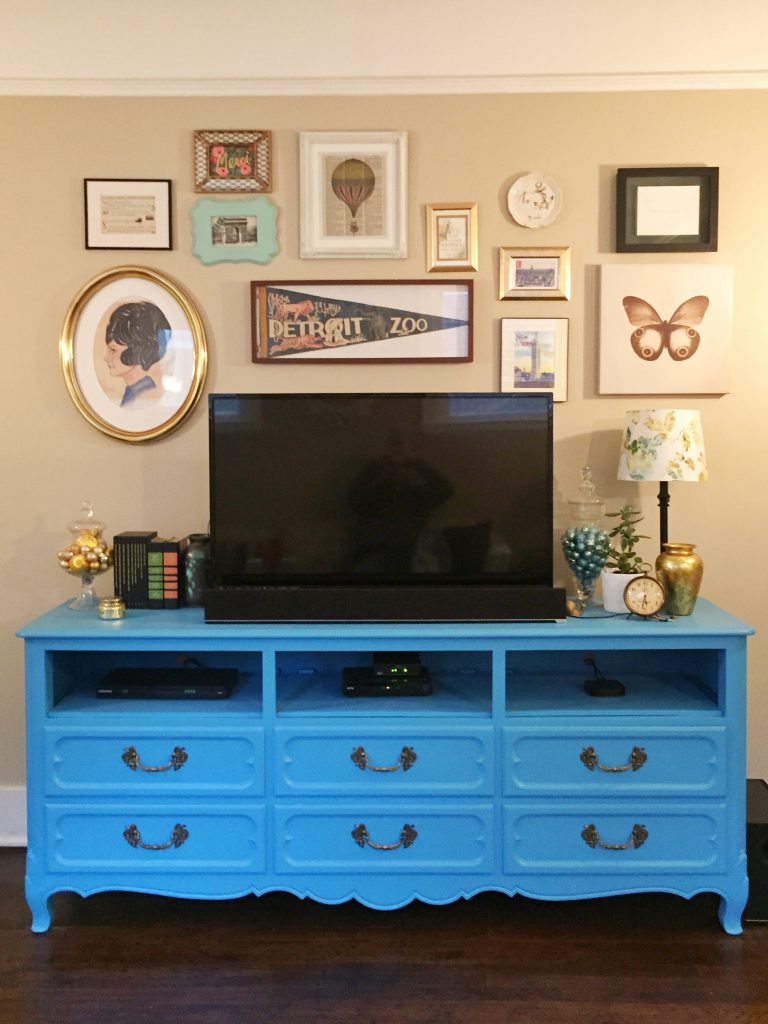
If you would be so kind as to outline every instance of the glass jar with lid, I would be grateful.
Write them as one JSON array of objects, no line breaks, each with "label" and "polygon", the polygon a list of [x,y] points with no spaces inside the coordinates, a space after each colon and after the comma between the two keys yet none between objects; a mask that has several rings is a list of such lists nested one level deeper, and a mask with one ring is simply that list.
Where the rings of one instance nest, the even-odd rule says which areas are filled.
[{"label": "glass jar with lid", "polygon": [[562,532],[561,541],[563,552],[576,581],[577,601],[581,610],[588,604],[594,592],[596,581],[610,553],[610,540],[608,534],[598,523],[605,513],[605,504],[598,496],[593,482],[590,468],[586,465],[582,470],[582,479],[577,496],[569,501],[571,525]]}]

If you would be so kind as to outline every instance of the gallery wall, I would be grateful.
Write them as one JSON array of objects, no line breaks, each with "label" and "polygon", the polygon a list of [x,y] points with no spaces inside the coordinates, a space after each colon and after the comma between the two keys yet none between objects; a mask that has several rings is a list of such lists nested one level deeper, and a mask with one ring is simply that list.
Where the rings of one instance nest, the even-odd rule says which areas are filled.
[{"label": "gallery wall", "polygon": [[[215,391],[495,390],[499,389],[501,318],[512,316],[555,316],[569,318],[568,400],[555,406],[557,528],[567,525],[566,499],[574,495],[585,462],[611,509],[632,500],[645,511],[646,555],[655,556],[658,529],[654,484],[618,483],[615,470],[626,409],[682,405],[701,409],[710,470],[708,483],[671,485],[670,534],[697,544],[705,562],[703,594],[753,624],[759,632],[750,642],[749,774],[768,778],[768,703],[764,680],[768,642],[761,551],[768,486],[764,478],[760,425],[768,378],[766,275],[767,204],[762,200],[768,140],[749,126],[765,123],[768,92],[705,92],[452,96],[200,98],[0,98],[5,143],[0,150],[0,207],[4,372],[0,558],[3,586],[0,592],[0,809],[24,784],[22,643],[13,634],[25,621],[73,595],[75,584],[57,565],[56,555],[84,498],[92,499],[109,535],[125,529],[153,529],[180,537],[207,526],[207,443],[205,397],[176,432],[135,446],[108,437],[84,420],[67,393],[57,356],[63,316],[77,291],[96,274],[123,264],[154,268],[181,284],[194,300],[205,324],[210,361],[204,394]],[[464,276],[474,282],[474,359],[463,364],[254,365],[250,356],[249,281],[263,279],[426,278],[425,203],[477,202],[479,214],[479,271]],[[685,396],[599,395],[599,267],[630,263],[721,264],[735,268],[730,394]],[[408,257],[396,260],[305,260],[299,256],[298,132],[302,130],[395,130],[408,132]],[[224,263],[206,267],[192,253],[192,141],[194,129],[265,128],[273,133],[274,185],[279,253],[269,265]],[[720,244],[717,253],[632,256],[614,252],[614,186],[617,167],[691,165],[720,167]],[[173,181],[174,248],[167,252],[87,251],[84,246],[82,189],[84,178],[169,178]],[[570,302],[498,300],[498,248],[531,245],[571,246],[573,274]],[[506,208],[506,194],[515,176],[532,169],[543,169],[563,187],[563,212],[552,226],[534,232],[514,224]],[[567,584],[567,567],[558,554],[555,576]],[[97,583],[103,593],[110,591],[109,575]]]}]

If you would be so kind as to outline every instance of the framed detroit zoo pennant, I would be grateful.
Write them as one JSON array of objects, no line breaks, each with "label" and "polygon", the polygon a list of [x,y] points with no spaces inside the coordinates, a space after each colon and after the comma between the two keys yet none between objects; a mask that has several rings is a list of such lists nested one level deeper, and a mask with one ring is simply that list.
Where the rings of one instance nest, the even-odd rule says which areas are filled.
[{"label": "framed detroit zoo pennant", "polygon": [[467,362],[472,360],[472,281],[422,280],[404,281],[255,281],[251,283],[252,357],[254,362],[406,362]]}]

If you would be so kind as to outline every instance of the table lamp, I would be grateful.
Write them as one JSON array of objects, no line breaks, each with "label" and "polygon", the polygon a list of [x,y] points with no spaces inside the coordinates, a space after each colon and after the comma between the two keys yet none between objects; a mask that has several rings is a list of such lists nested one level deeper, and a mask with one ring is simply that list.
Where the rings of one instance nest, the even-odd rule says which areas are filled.
[{"label": "table lamp", "polygon": [[618,474],[620,480],[646,480],[659,482],[658,502],[660,511],[660,548],[668,541],[669,481],[702,481],[707,479],[706,461],[699,411],[690,409],[647,409],[627,411]]}]

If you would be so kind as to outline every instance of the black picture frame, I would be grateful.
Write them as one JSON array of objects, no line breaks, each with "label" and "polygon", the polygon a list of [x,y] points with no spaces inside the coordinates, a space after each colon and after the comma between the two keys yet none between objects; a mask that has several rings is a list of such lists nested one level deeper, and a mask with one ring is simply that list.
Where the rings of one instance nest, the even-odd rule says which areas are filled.
[{"label": "black picture frame", "polygon": [[[634,253],[669,252],[715,252],[718,246],[718,205],[719,167],[688,167],[646,168],[621,168],[617,170],[616,189],[616,251]],[[668,232],[664,230],[664,208],[656,209],[645,225],[638,222],[642,217],[642,208],[648,209],[653,206],[651,193],[644,190],[664,189],[666,199],[671,196],[670,189],[684,187],[689,190],[685,198],[688,207],[682,220],[688,221],[683,230],[679,221],[675,224],[671,210]],[[690,206],[693,197],[689,189],[698,189],[698,216],[695,230],[689,230],[693,227]]]},{"label": "black picture frame", "polygon": [[171,250],[173,245],[172,182],[168,179],[105,179],[87,178],[83,180],[84,192],[85,249],[90,250]]}]

